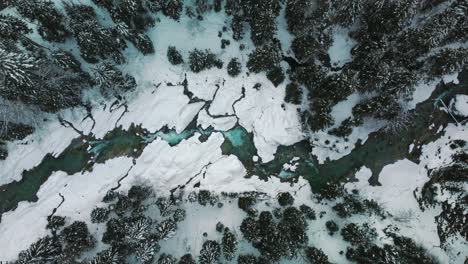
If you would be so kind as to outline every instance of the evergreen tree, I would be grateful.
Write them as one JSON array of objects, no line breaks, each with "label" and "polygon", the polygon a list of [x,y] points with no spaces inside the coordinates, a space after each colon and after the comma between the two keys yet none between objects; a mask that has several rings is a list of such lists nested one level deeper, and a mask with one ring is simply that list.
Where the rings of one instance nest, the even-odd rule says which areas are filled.
[{"label": "evergreen tree", "polygon": [[195,49],[189,53],[189,60],[190,68],[193,72],[198,73],[204,70],[210,69],[214,67],[217,67],[218,69],[222,68],[223,62],[217,58],[215,54],[212,53],[208,50],[203,50]]},{"label": "evergreen tree", "polygon": [[158,234],[160,239],[166,240],[173,237],[176,233],[177,227],[177,225],[175,221],[171,219],[167,219],[167,220],[162,221],[157,227]]},{"label": "evergreen tree", "polygon": [[85,5],[66,4],[65,9],[70,18],[70,26],[80,47],[82,57],[89,63],[96,63],[100,58],[104,59],[111,58],[117,63],[122,63],[124,60],[121,50],[126,47],[126,42],[117,37],[118,35],[114,29],[103,28],[98,22],[97,17],[93,8]]},{"label": "evergreen tree", "polygon": [[170,63],[174,65],[178,65],[184,62],[182,56],[176,48],[177,47],[172,46],[169,46],[167,52],[167,56]]},{"label": "evergreen tree", "polygon": [[19,19],[10,15],[6,15],[0,14],[0,38],[3,40],[11,40],[15,41],[18,40],[21,36],[32,32],[32,30],[28,28],[26,23]]},{"label": "evergreen tree", "polygon": [[196,262],[192,255],[190,254],[185,254],[187,255],[183,255],[179,261],[178,264],[196,264]]},{"label": "evergreen tree", "polygon": [[177,260],[172,255],[163,253],[164,254],[161,254],[159,258],[157,263],[160,264],[176,264]]},{"label": "evergreen tree", "polygon": [[19,254],[17,263],[20,264],[41,263],[45,263],[53,260],[60,254],[62,249],[59,241],[55,238],[48,236],[40,239],[31,245],[28,249],[21,252]]},{"label": "evergreen tree", "polygon": [[228,261],[233,259],[236,251],[238,242],[236,237],[230,230],[226,230],[223,235],[222,242],[222,251],[224,256]]},{"label": "evergreen tree", "polygon": [[281,48],[279,41],[272,44],[265,45],[261,47],[257,47],[253,53],[249,54],[249,58],[247,63],[247,67],[250,72],[258,73],[263,71],[267,71],[276,67],[279,67],[282,59]]},{"label": "evergreen tree", "polygon": [[[38,68],[38,61],[36,58],[32,57],[25,53],[14,52],[12,51],[10,52],[6,50],[0,48],[0,81],[3,81],[5,87],[31,87],[34,83],[34,75],[33,71]],[[14,95],[20,91],[13,90],[4,95],[5,97],[14,99]]]},{"label": "evergreen tree", "polygon": [[219,261],[221,253],[221,248],[218,242],[212,240],[208,240],[203,243],[202,248],[200,251],[199,262],[201,264],[212,264],[219,263]]},{"label": "evergreen tree", "polygon": [[16,1],[16,7],[20,14],[32,20],[37,20],[39,23],[39,34],[46,40],[54,42],[63,42],[71,35],[64,22],[65,20],[64,15],[59,12],[56,8],[54,2],[50,1],[38,0],[33,0],[29,1]]},{"label": "evergreen tree", "polygon": [[113,65],[109,62],[105,62],[93,68],[93,74],[94,80],[103,93],[108,94],[106,93],[111,93],[114,91],[118,92],[119,91],[126,91],[134,89],[136,86],[136,82],[134,78],[128,74],[124,74]]},{"label": "evergreen tree", "polygon": [[158,253],[160,249],[160,248],[159,244],[155,241],[151,239],[149,239],[138,243],[135,254],[137,259],[138,260],[142,263],[152,263],[153,260],[157,252]]},{"label": "evergreen tree", "polygon": [[71,257],[73,256],[77,256],[85,250],[93,247],[95,243],[95,239],[91,235],[85,222],[76,221],[63,229],[60,235],[62,239],[63,246],[64,246],[63,250],[66,255]]},{"label": "evergreen tree", "polygon": [[112,247],[110,248],[105,250],[97,254],[97,256],[88,264],[119,264],[123,263],[123,259],[118,250]]},{"label": "evergreen tree", "polygon": [[162,4],[162,10],[164,15],[170,17],[175,20],[179,20],[183,7],[183,1],[181,0],[161,0]]},{"label": "evergreen tree", "polygon": [[331,264],[331,262],[329,262],[328,257],[321,249],[314,247],[307,247],[305,250],[306,260],[307,258],[308,263],[313,264]]},{"label": "evergreen tree", "polygon": [[232,77],[236,77],[237,76],[241,73],[242,69],[242,66],[238,59],[239,58],[232,58],[228,64],[227,66],[227,70],[228,74]]}]

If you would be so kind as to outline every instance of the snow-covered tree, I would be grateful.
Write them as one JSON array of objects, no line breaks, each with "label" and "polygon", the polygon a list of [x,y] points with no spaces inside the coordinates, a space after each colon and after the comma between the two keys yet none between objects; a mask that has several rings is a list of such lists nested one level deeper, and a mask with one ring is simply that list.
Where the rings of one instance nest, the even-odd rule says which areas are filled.
[{"label": "snow-covered tree", "polygon": [[[0,80],[5,84],[5,88],[18,87],[31,87],[34,83],[33,79],[34,75],[33,71],[38,68],[38,60],[35,58],[25,53],[14,52],[12,51],[10,52],[6,50],[0,48]],[[19,91],[13,91],[8,92],[13,95]],[[6,98],[10,97],[7,93]],[[3,93],[8,91],[2,91]]]},{"label": "snow-covered tree", "polygon": [[244,13],[248,14],[250,18],[249,20],[251,29],[251,38],[253,42],[256,46],[262,45],[272,40],[275,36],[277,28],[276,23],[276,18],[279,14],[280,10],[280,1],[276,0],[257,0],[251,1],[247,0],[249,1],[244,1]]},{"label": "snow-covered tree", "polygon": [[17,262],[19,264],[44,263],[51,261],[55,258],[60,254],[62,249],[60,244],[58,240],[53,237],[47,236],[40,239],[31,245],[28,249],[21,252],[19,254]]},{"label": "snow-covered tree", "polygon": [[221,254],[221,248],[218,242],[217,242],[213,240],[208,240],[203,243],[202,248],[200,251],[199,259],[199,263],[202,264],[212,264],[219,263],[219,261]]},{"label": "snow-covered tree", "polygon": [[101,223],[105,222],[108,219],[110,211],[106,208],[101,207],[97,207],[93,209],[91,213],[91,222],[94,223]]},{"label": "snow-covered tree", "polygon": [[183,209],[179,208],[175,210],[173,214],[173,218],[176,222],[180,222],[184,220],[185,220],[186,216],[186,211]]},{"label": "snow-covered tree", "polygon": [[90,264],[119,264],[123,263],[123,259],[119,252],[116,248],[111,247],[111,248],[105,250],[97,254],[97,256],[88,263]]},{"label": "snow-covered tree", "polygon": [[135,254],[137,259],[142,263],[152,263],[153,259],[157,252],[159,252],[160,248],[159,244],[155,241],[151,239],[150,239],[139,242],[137,245]]},{"label": "snow-covered tree", "polygon": [[178,65],[184,62],[182,56],[176,48],[177,47],[171,46],[169,46],[167,52],[167,57],[170,63],[174,65]]},{"label": "snow-covered tree", "polygon": [[263,47],[257,47],[255,51],[249,54],[249,58],[247,63],[247,67],[250,72],[258,73],[262,71],[267,71],[275,67],[278,67],[282,59],[281,47],[278,41],[274,43],[262,46]]},{"label": "snow-covered tree", "polygon": [[161,254],[157,262],[159,264],[176,264],[177,260],[176,258],[169,254],[162,253],[164,254]]},{"label": "snow-covered tree", "polygon": [[136,82],[134,78],[128,74],[124,74],[112,64],[109,62],[105,62],[93,68],[93,76],[96,83],[101,89],[103,93],[111,93],[114,91],[126,91],[134,89],[136,86]]},{"label": "snow-covered tree", "polygon": [[198,73],[204,70],[210,69],[214,67],[217,67],[218,69],[222,68],[223,63],[221,60],[217,58],[215,54],[207,50],[194,49],[194,50],[189,53],[189,63],[191,71]]},{"label": "snow-covered tree", "polygon": [[26,23],[19,19],[10,15],[6,15],[0,14],[0,38],[3,40],[7,40],[7,39],[15,41],[19,39],[21,35],[27,34],[33,32],[28,28]]},{"label": "snow-covered tree", "polygon": [[186,254],[182,256],[178,263],[181,264],[196,264],[196,262],[192,255],[190,254]]},{"label": "snow-covered tree", "polygon": [[328,257],[321,249],[314,247],[308,247],[305,249],[305,253],[306,259],[310,262],[308,263],[321,264],[331,264],[331,262],[329,262]]},{"label": "snow-covered tree", "polygon": [[468,63],[468,48],[459,48],[457,49],[444,49],[435,54],[428,59],[428,63],[430,66],[430,74],[433,76],[440,76],[457,72],[462,70]]},{"label": "snow-covered tree", "polygon": [[175,209],[175,203],[172,199],[165,197],[159,197],[156,202],[156,204],[160,212],[163,217],[169,216]]},{"label": "snow-covered tree", "polygon": [[96,63],[100,58],[105,59],[110,58],[117,63],[121,63],[125,60],[121,52],[126,46],[125,41],[119,38],[114,29],[105,28],[100,25],[94,10],[91,6],[72,4],[65,3],[65,9],[70,18],[70,26],[79,45],[82,57],[87,61],[91,63]]},{"label": "snow-covered tree", "polygon": [[238,58],[232,58],[228,64],[227,66],[227,70],[228,74],[232,77],[236,77],[237,76],[241,73],[242,69],[242,66]]},{"label": "snow-covered tree", "polygon": [[232,260],[237,249],[237,246],[238,242],[236,237],[230,230],[226,230],[223,235],[222,242],[222,250],[223,254],[227,261],[228,260]]},{"label": "snow-covered tree", "polygon": [[57,10],[53,1],[37,0],[32,0],[30,1],[16,1],[15,5],[20,14],[34,21],[35,20],[39,22],[39,26],[38,30],[40,35],[46,40],[56,42],[64,42],[66,38],[70,36],[70,33],[66,26],[64,22],[65,20],[64,15]]},{"label": "snow-covered tree", "polygon": [[183,1],[181,0],[160,0],[161,2],[163,14],[174,19],[175,20],[179,20],[183,7]]},{"label": "snow-covered tree", "polygon": [[166,240],[173,237],[176,234],[177,226],[176,222],[172,219],[168,219],[163,221],[157,226],[158,235],[160,239]]},{"label": "snow-covered tree", "polygon": [[82,71],[80,62],[73,56],[70,52],[62,50],[55,50],[57,51],[53,51],[51,55],[53,60],[65,70],[70,70],[74,72],[81,73]]},{"label": "snow-covered tree", "polygon": [[365,7],[367,0],[345,1],[338,0],[331,2],[336,11],[335,20],[341,25],[346,27],[350,26],[362,15],[364,7]]},{"label": "snow-covered tree", "polygon": [[54,216],[48,217],[48,223],[46,227],[47,228],[52,230],[53,232],[57,230],[65,225],[65,217],[59,216]]},{"label": "snow-covered tree", "polygon": [[145,240],[150,231],[150,229],[152,226],[152,219],[147,217],[139,217],[139,218],[129,223],[127,228],[126,229],[126,240],[129,241],[138,241]]},{"label": "snow-covered tree", "polygon": [[60,234],[61,240],[63,247],[64,254],[70,257],[78,256],[80,254],[85,250],[93,247],[95,243],[95,239],[90,233],[88,228],[85,222],[79,221],[75,221],[70,225],[64,228]]}]

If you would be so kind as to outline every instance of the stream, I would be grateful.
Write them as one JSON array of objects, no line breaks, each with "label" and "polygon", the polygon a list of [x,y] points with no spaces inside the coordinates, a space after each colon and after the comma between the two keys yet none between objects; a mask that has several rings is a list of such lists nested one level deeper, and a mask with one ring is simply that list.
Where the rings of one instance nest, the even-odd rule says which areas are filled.
[{"label": "stream", "polygon": [[[247,171],[247,178],[257,174],[261,180],[267,180],[272,176],[277,176],[283,181],[296,181],[299,175],[309,181],[314,192],[320,193],[328,183],[346,180],[353,177],[354,173],[363,166],[367,166],[373,173],[369,184],[378,185],[378,175],[384,166],[405,158],[418,162],[420,153],[408,153],[408,146],[416,141],[420,145],[429,143],[437,138],[437,132],[427,129],[430,124],[445,125],[451,121],[449,115],[434,105],[434,99],[442,96],[442,100],[448,100],[454,95],[460,93],[467,93],[468,75],[466,71],[459,75],[460,85],[442,84],[438,86],[429,99],[417,105],[414,110],[414,119],[403,133],[396,133],[390,134],[381,130],[370,134],[368,140],[363,144],[358,144],[350,154],[340,159],[319,164],[311,154],[311,146],[308,141],[302,141],[290,146],[282,146],[278,147],[274,160],[263,164],[261,160],[253,161],[257,154],[253,139],[253,134],[238,125],[227,131],[217,131],[212,128],[202,129],[193,122],[182,132],[178,133],[173,129],[164,128],[155,132],[150,132],[140,126],[133,125],[126,130],[117,127],[108,133],[101,139],[97,139],[90,135],[83,135],[74,139],[68,147],[56,157],[50,154],[46,155],[38,165],[29,170],[24,171],[20,181],[16,181],[0,186],[0,215],[16,208],[19,202],[24,201],[34,202],[38,199],[36,195],[43,183],[56,171],[62,171],[70,175],[80,172],[92,170],[95,163],[103,163],[108,160],[117,157],[127,156],[135,159],[139,157],[146,146],[158,138],[164,140],[171,146],[175,146],[187,139],[199,134],[199,139],[202,143],[213,133],[222,133],[225,139],[221,147],[222,155],[235,155],[242,163]],[[284,164],[294,165],[294,169],[285,169]]]}]

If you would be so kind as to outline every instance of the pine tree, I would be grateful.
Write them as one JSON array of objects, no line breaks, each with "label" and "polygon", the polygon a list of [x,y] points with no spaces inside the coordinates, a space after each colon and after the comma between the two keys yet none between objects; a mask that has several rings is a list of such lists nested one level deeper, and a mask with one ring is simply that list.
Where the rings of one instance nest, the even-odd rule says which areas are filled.
[{"label": "pine tree", "polygon": [[232,77],[236,77],[237,76],[241,73],[242,69],[242,66],[238,58],[232,58],[228,64],[227,66],[227,70],[228,74]]},{"label": "pine tree", "polygon": [[222,250],[223,254],[227,261],[228,260],[232,260],[237,249],[237,246],[238,242],[236,237],[230,230],[226,230],[223,235],[222,242]]},{"label": "pine tree", "polygon": [[138,243],[136,248],[136,252],[135,252],[137,260],[138,260],[142,263],[152,263],[153,259],[157,252],[159,252],[160,248],[159,244],[155,241],[151,239],[149,239]]},{"label": "pine tree", "polygon": [[160,264],[176,264],[177,260],[177,259],[172,256],[173,255],[163,253],[159,258],[157,263]]},{"label": "pine tree", "polygon": [[179,264],[196,264],[196,262],[192,255],[190,254],[186,254],[182,256],[178,263]]},{"label": "pine tree", "polygon": [[361,16],[367,0],[345,1],[341,1],[337,0],[339,1],[333,1],[333,6],[336,10],[336,15],[335,20],[341,25],[345,27],[350,26]]},{"label": "pine tree", "polygon": [[16,6],[19,13],[31,20],[37,20],[39,23],[39,34],[46,40],[56,42],[64,42],[67,37],[70,36],[70,33],[65,25],[64,20],[64,15],[59,12],[55,7],[54,2],[50,1],[42,0],[33,0],[29,1],[17,1]]},{"label": "pine tree", "polygon": [[15,41],[19,39],[21,35],[27,34],[32,32],[32,30],[28,28],[26,23],[19,19],[10,15],[6,15],[0,14],[0,38],[3,40],[10,39],[8,40],[13,40]]},{"label": "pine tree", "polygon": [[200,251],[199,262],[201,264],[214,264],[219,262],[219,260],[221,253],[221,248],[218,242],[212,240],[208,240],[203,243],[202,248]]},{"label": "pine tree", "polygon": [[146,217],[139,217],[138,219],[129,223],[126,232],[126,240],[129,241],[140,241],[146,239],[146,237],[149,233],[152,226],[152,221],[150,218]]},{"label": "pine tree", "polygon": [[82,71],[80,63],[70,52],[62,50],[55,50],[57,51],[53,51],[51,55],[55,63],[56,63],[61,66],[64,70],[70,70],[77,73],[82,73]]},{"label": "pine tree", "polygon": [[178,65],[184,62],[182,56],[178,50],[173,46],[169,46],[167,52],[167,57],[170,63],[174,65]]},{"label": "pine tree", "polygon": [[253,43],[257,46],[259,46],[269,42],[273,39],[276,33],[277,28],[276,23],[276,18],[279,14],[280,10],[280,5],[278,0],[255,0],[253,1],[245,1],[244,6],[244,12],[250,16],[251,36]]},{"label": "pine tree", "polygon": [[[30,87],[34,84],[33,80],[34,76],[33,72],[37,67],[38,60],[30,56],[25,53],[11,52],[0,48],[0,80],[3,80],[6,87]],[[12,93],[16,93],[14,90]]]},{"label": "pine tree", "polygon": [[94,80],[97,85],[101,89],[103,93],[112,93],[112,91],[126,91],[134,89],[136,85],[135,79],[131,76],[127,74],[125,75],[119,70],[115,67],[109,62],[105,62],[93,68],[93,74]]},{"label": "pine tree", "polygon": [[168,219],[163,221],[158,225],[157,229],[158,233],[160,239],[166,240],[173,237],[176,233],[177,227],[177,225],[175,221],[171,219]]},{"label": "pine tree", "polygon": [[79,45],[82,57],[89,63],[97,63],[100,58],[105,59],[110,58],[117,63],[123,63],[125,59],[120,51],[126,47],[125,41],[119,38],[118,35],[114,29],[103,28],[99,23],[95,12],[92,7],[84,5],[66,4],[65,9],[70,18],[70,26]]},{"label": "pine tree", "polygon": [[165,217],[170,215],[175,209],[175,204],[173,200],[169,198],[163,197],[161,197],[157,199],[156,204],[160,212],[161,216]]},{"label": "pine tree", "polygon": [[164,15],[172,18],[175,20],[179,20],[183,7],[183,1],[181,0],[161,0],[162,4],[162,10]]},{"label": "pine tree", "polygon": [[89,264],[119,264],[123,263],[123,259],[118,250],[112,247],[110,248],[105,250],[97,254],[97,255],[94,259],[89,262]]},{"label": "pine tree", "polygon": [[186,211],[183,209],[179,208],[175,210],[173,215],[173,219],[177,222],[181,222],[181,221],[185,220],[186,216]]},{"label": "pine tree", "polygon": [[61,252],[61,246],[57,239],[49,236],[40,239],[36,242],[31,245],[30,248],[24,251],[20,252],[17,263],[19,264],[23,264],[38,263],[50,261],[57,257]]},{"label": "pine tree", "polygon": [[63,252],[68,256],[77,256],[87,249],[92,248],[95,244],[95,240],[92,236],[89,231],[86,223],[81,221],[75,221],[70,225],[64,228],[60,234],[61,239],[64,247]]},{"label": "pine tree", "polygon": [[440,76],[457,72],[462,70],[468,63],[468,48],[459,48],[457,49],[444,49],[440,51],[434,55],[428,58],[428,65],[430,65],[430,72],[431,76]]},{"label": "pine tree", "polygon": [[193,72],[198,73],[204,70],[210,69],[214,67],[221,69],[223,64],[221,60],[217,58],[215,54],[214,54],[208,50],[203,50],[195,49],[189,53],[189,60],[190,68]]}]

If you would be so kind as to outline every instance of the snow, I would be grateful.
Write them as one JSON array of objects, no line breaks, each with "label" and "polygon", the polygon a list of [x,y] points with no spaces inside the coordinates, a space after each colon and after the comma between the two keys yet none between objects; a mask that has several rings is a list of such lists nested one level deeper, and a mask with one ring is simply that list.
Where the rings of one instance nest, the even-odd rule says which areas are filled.
[{"label": "snow", "polygon": [[26,249],[34,242],[41,237],[51,233],[44,228],[47,224],[47,216],[51,214],[52,210],[60,204],[61,200],[59,193],[65,197],[65,201],[58,209],[56,215],[66,216],[70,219],[84,221],[90,224],[90,214],[95,205],[99,203],[109,189],[115,186],[118,179],[124,175],[132,165],[131,159],[127,158],[118,158],[109,161],[103,164],[99,164],[94,167],[92,172],[78,173],[69,177],[65,172],[55,172],[41,187],[37,194],[38,198],[38,202],[21,202],[15,210],[3,214],[0,226],[0,237],[9,239],[0,239],[0,259],[3,261],[11,261],[15,259],[20,251]]},{"label": "snow", "polygon": [[[143,56],[130,46],[125,52],[129,62],[120,68],[136,77],[138,89],[125,95],[126,111],[124,106],[111,112],[110,107],[115,100],[89,95],[93,108],[92,113],[97,125],[91,131],[92,123],[90,119],[82,120],[87,114],[81,109],[67,109],[58,114],[85,133],[91,132],[100,139],[118,125],[125,129],[135,124],[154,132],[167,125],[180,133],[195,119],[202,128],[212,127],[218,131],[227,131],[238,123],[254,135],[254,143],[259,153],[251,160],[266,162],[273,160],[278,146],[293,144],[305,139],[296,106],[284,103],[285,83],[275,88],[264,74],[245,74],[245,65],[241,75],[236,78],[228,77],[225,67],[231,57],[238,57],[244,65],[253,46],[248,35],[244,37],[245,51],[239,51],[237,42],[232,41],[229,33],[223,33],[223,38],[231,40],[231,45],[222,50],[218,33],[228,22],[221,16],[211,12],[201,21],[183,16],[178,23],[164,16],[148,34],[154,41],[156,50],[154,55]],[[37,202],[21,202],[15,210],[3,214],[0,229],[0,241],[0,260],[14,260],[18,253],[39,238],[50,233],[45,229],[47,215],[61,202],[60,193],[66,200],[57,211],[57,215],[67,216],[67,220],[81,220],[87,222],[94,234],[102,232],[103,226],[91,224],[89,216],[93,207],[99,204],[108,189],[117,186],[117,181],[128,172],[119,190],[128,190],[135,182],[152,185],[158,195],[169,194],[171,189],[187,184],[185,191],[194,190],[193,184],[200,182],[200,187],[217,193],[253,191],[264,192],[273,197],[284,190],[295,194],[295,205],[308,204],[318,213],[327,212],[325,216],[316,220],[309,230],[310,243],[322,248],[334,263],[347,263],[346,257],[337,253],[348,246],[338,235],[330,236],[325,227],[326,220],[338,218],[331,209],[333,202],[326,204],[311,200],[311,190],[307,181],[301,177],[296,184],[282,183],[278,177],[271,177],[268,181],[260,180],[256,175],[246,179],[246,170],[236,156],[223,156],[220,149],[226,137],[217,131],[201,142],[198,133],[174,146],[159,138],[148,144],[140,156],[134,160],[124,157],[112,159],[94,166],[92,171],[70,175],[58,170],[40,188]],[[449,125],[440,139],[422,147],[421,165],[403,159],[384,167],[379,176],[380,186],[369,186],[370,169],[362,168],[356,175],[358,181],[346,185],[348,190],[356,188],[364,198],[374,199],[394,216],[382,223],[377,219],[371,219],[372,225],[380,229],[386,224],[397,224],[402,234],[413,238],[439,257],[443,263],[449,263],[448,258],[438,247],[439,240],[434,218],[438,213],[437,209],[421,212],[412,192],[421,188],[428,179],[426,169],[435,168],[452,163],[453,150],[447,145],[452,139],[468,139],[467,127]],[[37,166],[47,153],[55,155],[63,151],[78,134],[70,128],[63,127],[52,115],[35,133],[22,140],[8,143],[9,158],[0,162],[0,185],[21,179],[21,171]],[[181,222],[179,234],[164,247],[167,253],[178,252],[187,245],[191,245],[192,254],[198,253],[202,242],[200,238],[203,231],[212,230],[218,220],[231,227],[239,224],[245,213],[239,210],[235,203],[228,203],[219,211],[197,205],[186,205],[187,214],[195,220]],[[326,159],[334,160],[349,154],[358,140],[365,141],[370,133],[382,127],[384,123],[367,119],[364,125],[354,129],[347,142],[321,131],[316,134],[312,152],[322,164]],[[173,66],[167,61],[166,52],[169,45],[175,45],[187,61],[189,50],[209,48],[225,62],[224,69],[212,69],[196,74],[189,72],[187,65]],[[339,68],[352,59],[351,50],[356,43],[348,35],[348,29],[334,28],[333,33],[333,44],[328,51],[333,65]],[[337,125],[351,115],[351,109],[359,100],[359,94],[353,94],[333,108],[332,113]],[[429,97],[439,80],[418,83],[412,100],[408,105],[409,110]],[[451,103],[451,108],[466,117],[468,110],[468,95],[458,95]],[[278,34],[284,50],[288,50],[292,39],[285,29],[286,21],[282,18],[278,20],[279,29]],[[191,103],[180,84],[187,74],[188,88],[196,97],[205,101]],[[299,163],[293,158],[288,164],[284,164],[284,170],[294,171]],[[444,82],[456,81],[457,74],[443,77]],[[76,43],[67,43],[63,44],[77,53]],[[211,115],[229,115],[213,119],[206,110],[208,102],[212,101],[208,110]],[[363,216],[356,216],[349,221],[362,221]],[[258,91],[252,87],[258,83],[262,84]],[[241,98],[244,87],[246,98]]]},{"label": "snow", "polygon": [[[214,115],[221,115],[234,114],[234,110],[232,106],[235,102],[237,100],[241,97],[242,93],[242,84],[237,80],[232,79],[227,79],[226,82],[219,90],[209,109],[210,113]],[[243,79],[246,77],[240,77]]]},{"label": "snow", "polygon": [[[322,130],[312,134],[311,136],[313,140],[312,144],[313,146],[312,150],[312,154],[317,157],[317,161],[322,164],[327,160],[336,160],[341,158],[351,153],[351,151],[355,148],[355,144],[360,140],[363,145],[367,140],[369,135],[373,132],[377,131],[385,125],[385,121],[383,121],[372,119],[365,120],[363,125],[354,128],[351,134],[347,137],[347,141],[340,137],[338,137],[328,134],[327,131]],[[325,142],[329,142],[328,144]]]},{"label": "snow", "polygon": [[254,89],[246,89],[246,98],[235,105],[235,109],[239,120],[239,124],[244,127],[247,131],[254,133],[254,142],[259,156],[263,162],[268,162],[274,159],[274,155],[279,145],[291,145],[304,139],[301,124],[298,116],[296,107],[283,103],[284,93],[284,85],[274,88],[268,80],[262,79],[261,86],[258,90]]},{"label": "snow", "polygon": [[458,115],[456,116],[468,117],[468,95],[464,95],[460,94],[458,95],[457,95],[451,100],[449,108],[451,109],[453,114]]},{"label": "snow", "polygon": [[212,126],[215,130],[222,131],[226,131],[232,128],[236,125],[237,121],[237,119],[235,116],[231,116],[214,118],[210,117],[207,112],[205,108],[203,110],[199,112],[197,122],[204,129],[209,128],[207,127]]},{"label": "snow", "polygon": [[403,102],[402,100],[402,105],[406,107],[406,110],[410,110],[415,108],[417,104],[426,100],[430,97],[432,93],[440,82],[446,83],[454,82],[456,85],[458,82],[458,73],[453,73],[455,74],[446,75],[441,78],[439,78],[432,80],[422,80],[417,83],[414,88],[415,89],[412,98],[409,102]]},{"label": "snow", "polygon": [[332,35],[333,41],[332,46],[328,50],[328,54],[329,54],[332,66],[337,67],[341,67],[348,62],[352,61],[352,57],[351,52],[352,48],[358,43],[356,41],[349,37],[349,30],[338,26],[333,28],[333,37]]},{"label": "snow", "polygon": [[2,173],[0,176],[0,185],[6,184],[15,181],[21,180],[22,173],[24,170],[28,170],[39,164],[48,153],[57,156],[69,145],[73,138],[78,137],[78,134],[74,132],[71,128],[66,128],[60,125],[56,118],[54,116],[50,116],[50,120],[41,125],[41,128],[34,133],[21,140],[8,142],[6,147],[9,154],[5,160],[0,160],[0,169]]},{"label": "snow", "polygon": [[[201,177],[200,173],[208,163],[213,163],[222,157],[220,145],[224,142],[224,138],[221,133],[214,133],[204,142],[200,142],[197,135],[183,141],[176,146],[170,147],[168,143],[160,139],[157,139],[146,147],[140,157],[136,160],[136,164],[130,173],[128,179],[124,182],[132,182],[134,178],[141,182],[144,182],[154,187],[157,193],[164,193],[169,194],[171,189],[184,184],[191,178],[197,175]],[[196,183],[195,179],[192,184]]]},{"label": "snow", "polygon": [[373,199],[381,206],[391,214],[389,218],[387,224],[397,225],[402,235],[413,239],[419,244],[423,245],[431,253],[441,260],[442,263],[448,263],[449,257],[439,248],[440,242],[437,232],[437,226],[435,222],[435,217],[439,214],[438,210],[430,209],[423,211],[419,210],[419,205],[416,200],[413,191],[421,189],[424,183],[428,181],[427,172],[423,167],[408,160],[404,159],[384,167],[379,176],[379,181],[382,186],[369,186],[368,180],[372,173],[368,168],[364,167],[356,173],[357,182],[345,184],[345,186],[349,191],[353,189],[358,189],[361,196],[368,199]]},{"label": "snow", "polygon": [[458,126],[454,124],[450,124],[444,129],[445,134],[438,139],[426,145],[422,146],[421,165],[429,169],[432,169],[440,167],[446,166],[453,162],[452,156],[457,150],[452,149],[449,144],[451,141],[459,139],[464,141],[468,140],[468,129],[465,124],[465,126]]}]

